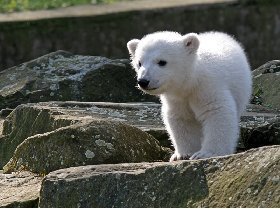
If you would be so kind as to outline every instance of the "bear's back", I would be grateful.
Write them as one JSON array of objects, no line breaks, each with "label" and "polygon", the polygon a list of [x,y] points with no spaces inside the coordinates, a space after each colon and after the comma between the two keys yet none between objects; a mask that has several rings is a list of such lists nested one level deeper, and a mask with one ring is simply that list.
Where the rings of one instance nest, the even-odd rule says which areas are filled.
[{"label": "bear's back", "polygon": [[208,32],[200,34],[199,35],[200,45],[198,50],[198,54],[202,56],[221,56],[220,59],[225,59],[230,56],[239,55],[241,54],[245,56],[244,51],[240,44],[232,37],[227,34],[219,32]]},{"label": "bear's back", "polygon": [[200,84],[208,84],[206,85],[201,85],[203,89],[208,89],[212,92],[216,92],[212,89],[226,89],[230,90],[237,104],[237,109],[238,115],[240,115],[248,101],[251,93],[251,77],[250,66],[244,51],[242,47],[235,39],[228,35],[220,32],[208,32],[199,34],[200,45],[197,53],[199,57],[197,65],[197,72],[199,72]]},{"label": "bear's back", "polygon": [[221,70],[225,72],[221,74],[221,76],[226,76],[223,74],[227,74],[226,71],[234,71],[237,73],[243,73],[245,69],[245,71],[250,71],[250,67],[245,53],[240,43],[239,43],[231,36],[224,33],[218,32],[208,32],[199,34],[200,45],[198,49],[197,54],[199,58],[198,61],[198,65],[206,69],[202,69],[207,71],[209,70],[214,73],[215,69],[219,74]]}]

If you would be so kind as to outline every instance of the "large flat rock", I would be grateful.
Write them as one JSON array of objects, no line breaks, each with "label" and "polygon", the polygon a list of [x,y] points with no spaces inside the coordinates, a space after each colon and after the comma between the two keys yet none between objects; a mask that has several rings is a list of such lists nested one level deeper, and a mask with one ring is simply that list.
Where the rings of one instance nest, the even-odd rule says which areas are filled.
[{"label": "large flat rock", "polygon": [[[171,207],[188,206],[187,202],[193,200],[198,200],[204,197],[208,191],[205,173],[200,165],[196,163],[184,163],[180,162],[175,164],[167,163],[151,163],[129,164],[91,166],[71,168],[54,172],[50,174],[44,179],[43,186],[40,197],[40,207],[103,207],[107,208],[116,207]],[[62,200],[66,196],[70,197]],[[74,188],[76,190],[71,192]]]},{"label": "large flat rock", "polygon": [[194,161],[180,161],[172,163],[151,163],[107,165],[76,167],[60,170],[51,173],[44,178],[40,195],[39,207],[156,207],[278,207],[280,203],[280,179],[279,175],[280,163],[280,146],[258,148],[244,153],[225,157]]},{"label": "large flat rock", "polygon": [[11,174],[2,174],[0,171],[0,207],[23,207],[27,208],[30,207],[38,207],[39,193],[41,186],[41,184],[43,177],[37,176],[31,173],[27,172],[23,172]]}]

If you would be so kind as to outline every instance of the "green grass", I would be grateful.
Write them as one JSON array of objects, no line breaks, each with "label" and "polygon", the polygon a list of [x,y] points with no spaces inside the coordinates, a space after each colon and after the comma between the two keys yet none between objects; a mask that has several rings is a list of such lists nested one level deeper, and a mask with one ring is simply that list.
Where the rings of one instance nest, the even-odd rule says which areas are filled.
[{"label": "green grass", "polygon": [[110,3],[118,1],[122,1],[120,0],[0,0],[0,11],[1,13],[5,13],[21,11],[37,10],[48,9],[52,9],[56,8],[72,6],[76,5],[91,4]]}]

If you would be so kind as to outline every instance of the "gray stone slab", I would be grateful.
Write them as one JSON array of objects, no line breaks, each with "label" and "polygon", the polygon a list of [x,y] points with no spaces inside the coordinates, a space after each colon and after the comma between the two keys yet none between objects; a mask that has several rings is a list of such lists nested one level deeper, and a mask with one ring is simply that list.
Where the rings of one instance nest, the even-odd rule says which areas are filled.
[{"label": "gray stone slab", "polygon": [[37,176],[31,173],[27,172],[22,172],[11,174],[4,174],[0,171],[0,207],[38,207],[39,192],[41,187],[41,184],[43,177]]}]

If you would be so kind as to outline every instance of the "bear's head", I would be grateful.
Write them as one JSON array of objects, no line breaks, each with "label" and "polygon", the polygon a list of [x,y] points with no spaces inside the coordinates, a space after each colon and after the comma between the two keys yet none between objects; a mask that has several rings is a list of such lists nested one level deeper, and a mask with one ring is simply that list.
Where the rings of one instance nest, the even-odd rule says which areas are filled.
[{"label": "bear's head", "polygon": [[140,40],[134,39],[128,42],[127,45],[132,61],[132,65],[136,71],[138,86],[141,90],[149,94],[158,95],[173,91],[187,85],[181,85],[185,82],[190,82],[194,61],[196,60],[197,50],[199,46],[199,42],[198,35],[194,33],[190,33],[182,36],[182,35],[176,32],[170,32],[166,31],[164,32],[158,32],[150,34]]}]

